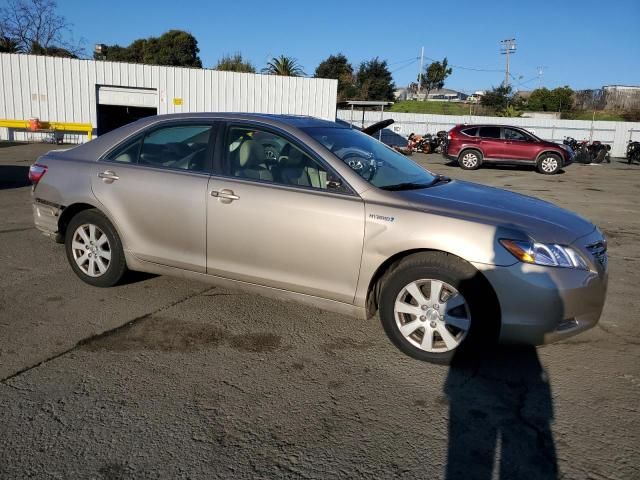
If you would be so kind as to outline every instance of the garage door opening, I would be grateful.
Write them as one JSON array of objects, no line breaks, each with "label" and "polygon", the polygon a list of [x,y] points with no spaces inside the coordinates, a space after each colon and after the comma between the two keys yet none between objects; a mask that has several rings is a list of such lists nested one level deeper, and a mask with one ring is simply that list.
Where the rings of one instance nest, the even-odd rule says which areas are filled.
[{"label": "garage door opening", "polygon": [[139,119],[157,114],[157,108],[110,105],[98,105],[97,112],[97,134],[101,135],[115,129]]},{"label": "garage door opening", "polygon": [[97,86],[97,134],[101,135],[115,129],[139,119],[157,114],[158,110],[158,97],[157,90],[153,89],[103,85]]}]

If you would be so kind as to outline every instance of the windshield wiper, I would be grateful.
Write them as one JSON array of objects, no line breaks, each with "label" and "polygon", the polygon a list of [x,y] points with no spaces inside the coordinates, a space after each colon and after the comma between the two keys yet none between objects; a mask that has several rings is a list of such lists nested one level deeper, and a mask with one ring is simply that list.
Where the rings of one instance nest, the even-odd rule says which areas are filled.
[{"label": "windshield wiper", "polygon": [[441,183],[447,183],[451,181],[451,178],[448,177],[443,175],[438,174],[435,178],[429,185],[430,186],[434,186]]},{"label": "windshield wiper", "polygon": [[428,183],[404,182],[406,183],[401,183],[397,184],[384,186],[380,187],[381,189],[391,191],[408,190],[426,188],[432,184]]},{"label": "windshield wiper", "polygon": [[441,183],[448,183],[452,179],[443,175],[436,175],[433,181],[429,183],[407,182],[379,187],[384,190],[393,191],[409,190],[426,188],[434,186]]}]

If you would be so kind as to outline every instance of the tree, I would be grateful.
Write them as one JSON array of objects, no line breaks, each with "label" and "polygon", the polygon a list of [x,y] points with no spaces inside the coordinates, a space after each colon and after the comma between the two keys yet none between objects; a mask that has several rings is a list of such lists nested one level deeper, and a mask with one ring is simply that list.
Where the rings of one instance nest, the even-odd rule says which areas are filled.
[{"label": "tree", "polygon": [[0,53],[19,53],[19,48],[17,42],[10,38],[0,34]]},{"label": "tree", "polygon": [[342,101],[356,96],[357,92],[354,79],[353,68],[344,55],[340,53],[336,55],[331,55],[320,63],[316,69],[314,75],[315,78],[326,78],[338,80],[338,100]]},{"label": "tree", "polygon": [[279,55],[281,56],[272,58],[262,70],[262,72],[270,75],[287,76],[297,77],[306,75],[302,67],[295,58],[284,56],[286,55]]},{"label": "tree", "polygon": [[36,55],[41,55],[57,57],[78,58],[78,56],[66,49],[61,47],[52,46],[48,47],[44,47],[34,42],[31,49],[30,53]]},{"label": "tree", "polygon": [[432,89],[442,89],[444,86],[446,78],[452,73],[452,69],[448,65],[448,59],[445,57],[442,62],[437,61],[433,62],[426,67],[421,79],[422,80],[422,84],[426,89],[426,94],[427,96]]},{"label": "tree", "polygon": [[202,62],[198,55],[199,51],[197,39],[188,32],[180,30],[171,30],[158,37],[152,37],[145,39],[138,39],[134,41],[127,47],[116,45],[106,46],[101,54],[94,54],[94,58],[104,60],[159,65],[202,68]]},{"label": "tree", "polygon": [[495,87],[491,90],[486,92],[481,99],[481,104],[485,106],[490,107],[498,111],[504,111],[511,102],[513,97],[511,87],[502,85],[498,87]]},{"label": "tree", "polygon": [[83,48],[78,44],[73,42],[71,31],[71,24],[63,16],[56,14],[57,4],[54,0],[7,0],[6,6],[0,8],[0,50],[18,53],[33,53],[49,55],[78,57],[83,53]]},{"label": "tree", "polygon": [[225,55],[219,59],[217,64],[214,68],[215,70],[224,71],[236,72],[249,73],[255,73],[256,71],[255,67],[248,61],[244,60],[240,53],[237,53],[233,55]]},{"label": "tree", "polygon": [[377,57],[360,64],[357,76],[356,84],[359,98],[363,100],[370,100],[393,101],[395,87],[391,73],[388,68],[386,60],[382,61]]},{"label": "tree", "polygon": [[566,86],[550,90],[546,88],[541,88],[533,90],[530,95],[527,102],[527,107],[529,110],[540,111],[552,111],[554,112],[571,110],[573,103],[574,93],[572,89]]}]

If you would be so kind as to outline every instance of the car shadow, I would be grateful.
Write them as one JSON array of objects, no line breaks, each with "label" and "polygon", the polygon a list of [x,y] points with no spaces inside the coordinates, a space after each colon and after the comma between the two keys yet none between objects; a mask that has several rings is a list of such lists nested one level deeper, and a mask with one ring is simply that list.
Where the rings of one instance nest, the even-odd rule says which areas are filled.
[{"label": "car shadow", "polygon": [[[480,168],[490,170],[496,170],[505,171],[505,170],[529,172],[537,172],[536,168],[531,165],[517,165],[495,164],[484,163]],[[450,160],[443,165],[455,168],[460,168],[458,162],[454,160]],[[561,175],[566,173],[563,167],[554,175]]]},{"label": "car shadow", "polygon": [[31,184],[28,178],[29,166],[4,165],[0,165],[0,189],[22,188]]},{"label": "car shadow", "polygon": [[155,274],[144,272],[134,271],[128,270],[118,284],[120,286],[128,285],[143,282],[160,276]]}]

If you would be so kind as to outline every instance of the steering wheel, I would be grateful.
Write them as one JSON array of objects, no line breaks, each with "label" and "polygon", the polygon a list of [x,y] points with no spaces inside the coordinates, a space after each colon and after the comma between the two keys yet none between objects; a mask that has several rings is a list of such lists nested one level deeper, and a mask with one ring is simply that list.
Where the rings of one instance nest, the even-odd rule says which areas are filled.
[{"label": "steering wheel", "polygon": [[264,150],[264,154],[265,164],[269,165],[273,165],[277,164],[280,156],[280,152],[277,146],[270,144],[264,144],[263,146]]},{"label": "steering wheel", "polygon": [[351,151],[353,152],[348,152],[341,158],[345,163],[367,181],[371,181],[377,172],[378,166],[377,162],[371,154],[368,158],[364,157],[360,152]]}]

